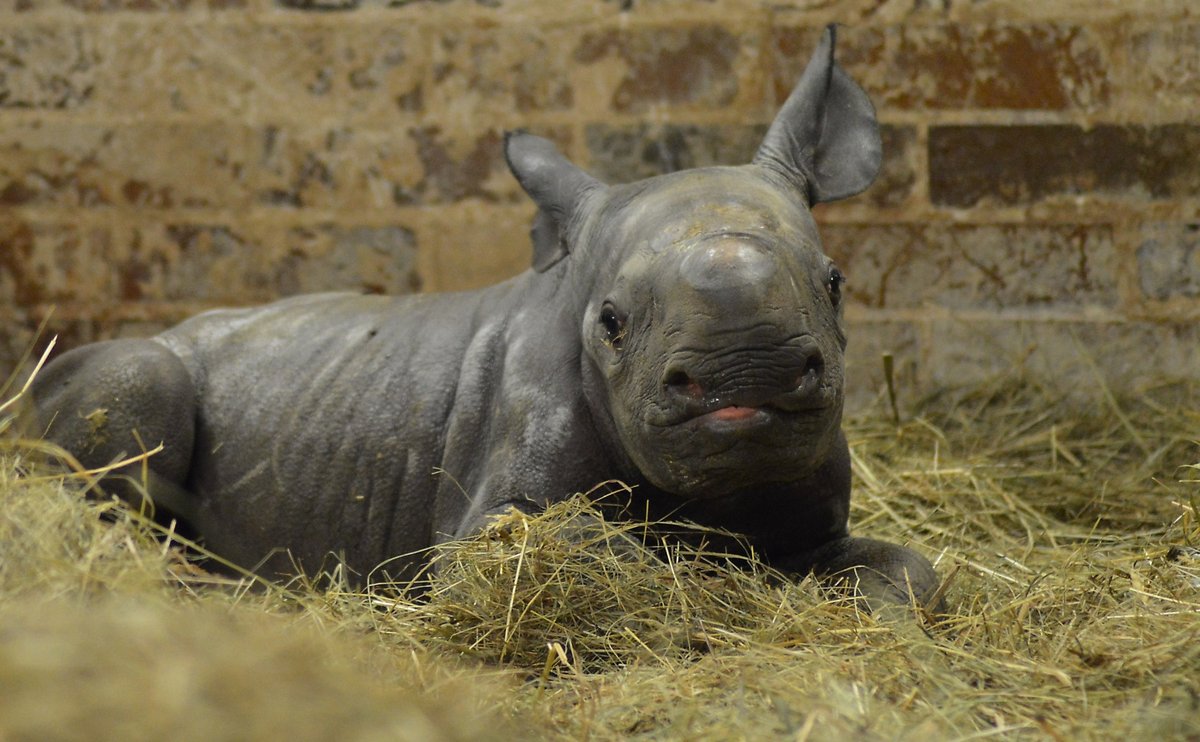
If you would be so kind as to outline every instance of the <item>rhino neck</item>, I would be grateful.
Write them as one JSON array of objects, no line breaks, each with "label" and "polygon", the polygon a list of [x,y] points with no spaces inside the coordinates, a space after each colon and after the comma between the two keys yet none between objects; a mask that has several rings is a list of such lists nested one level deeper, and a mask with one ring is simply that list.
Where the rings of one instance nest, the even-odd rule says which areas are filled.
[{"label": "rhino neck", "polygon": [[803,550],[847,535],[851,478],[850,460],[845,436],[839,433],[827,456],[812,474],[797,481],[757,485],[712,498],[690,498],[663,491],[644,481],[632,490],[617,506],[625,508],[630,516],[647,517],[652,521],[684,521],[738,535],[727,539],[708,532],[679,533],[685,539],[704,542],[708,548],[742,554],[748,544],[760,557],[769,555],[773,563],[783,563]]},{"label": "rhino neck", "polygon": [[606,459],[610,462],[611,470],[606,478],[619,480],[630,485],[643,486],[649,483],[625,450],[609,407],[606,385],[600,372],[596,367],[594,362],[586,353],[580,352],[580,382],[582,395],[590,415],[595,432]]}]

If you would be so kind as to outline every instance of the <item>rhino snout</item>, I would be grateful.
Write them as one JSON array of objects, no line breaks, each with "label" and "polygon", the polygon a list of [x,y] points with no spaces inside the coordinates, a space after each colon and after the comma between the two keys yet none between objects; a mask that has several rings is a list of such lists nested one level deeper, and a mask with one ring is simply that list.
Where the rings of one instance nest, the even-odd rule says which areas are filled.
[{"label": "rhino snout", "polygon": [[679,353],[666,365],[662,378],[662,388],[669,401],[680,408],[684,419],[732,408],[754,409],[767,407],[787,412],[799,412],[826,407],[826,401],[820,393],[826,366],[824,356],[817,342],[812,337],[803,337],[784,345],[771,348],[747,349],[709,354]]}]

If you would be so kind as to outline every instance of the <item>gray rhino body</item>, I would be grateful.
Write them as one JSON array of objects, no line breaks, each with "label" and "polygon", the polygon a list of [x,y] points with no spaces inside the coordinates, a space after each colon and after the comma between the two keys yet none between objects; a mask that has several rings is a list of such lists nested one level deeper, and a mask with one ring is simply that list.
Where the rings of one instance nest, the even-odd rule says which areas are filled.
[{"label": "gray rhino body", "polygon": [[428,546],[475,532],[492,516],[513,506],[530,511],[613,478],[634,485],[628,512],[683,518],[737,532],[769,561],[787,570],[832,573],[857,568],[866,592],[896,599],[932,594],[937,579],[927,561],[903,547],[848,536],[849,458],[840,426],[843,393],[840,274],[823,253],[808,206],[865,189],[879,168],[879,140],[873,110],[862,91],[834,64],[831,28],[751,165],[685,171],[624,185],[603,185],[565,160],[547,141],[520,133],[505,140],[510,168],[540,207],[534,228],[534,270],[479,292],[394,298],[345,294],[301,296],[258,308],[204,313],[152,339],[102,342],[65,353],[42,372],[33,388],[38,425],[87,465],[98,466],[162,441],[165,450],[150,459],[150,493],[162,510],[189,523],[216,554],[269,575],[320,569],[333,554],[358,573],[404,577],[422,565]]}]

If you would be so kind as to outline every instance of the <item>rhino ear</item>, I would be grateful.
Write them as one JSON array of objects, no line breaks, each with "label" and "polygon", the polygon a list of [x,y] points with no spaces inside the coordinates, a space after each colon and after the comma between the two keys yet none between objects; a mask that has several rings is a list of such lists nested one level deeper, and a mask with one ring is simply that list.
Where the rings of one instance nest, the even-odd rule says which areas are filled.
[{"label": "rhino ear", "polygon": [[505,134],[505,155],[510,169],[524,190],[537,204],[539,208],[531,229],[534,253],[533,268],[540,272],[544,272],[568,254],[567,228],[581,201],[587,193],[603,185],[560,154],[551,141],[520,131]]},{"label": "rhino ear", "polygon": [[867,95],[834,60],[837,27],[831,24],[826,29],[816,50],[798,83],[769,129],[753,161],[783,175],[805,191],[811,204],[844,198],[860,192],[870,185],[879,171],[882,155],[880,136],[874,109]]}]

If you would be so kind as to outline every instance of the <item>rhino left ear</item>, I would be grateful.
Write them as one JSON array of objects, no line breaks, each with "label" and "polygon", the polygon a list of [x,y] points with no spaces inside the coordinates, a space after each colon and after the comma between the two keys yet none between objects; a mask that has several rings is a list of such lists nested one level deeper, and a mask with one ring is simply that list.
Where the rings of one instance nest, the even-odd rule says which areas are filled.
[{"label": "rhino left ear", "polygon": [[533,266],[539,273],[547,270],[568,254],[567,228],[581,201],[588,192],[604,185],[562,156],[549,140],[520,131],[505,134],[505,155],[510,169],[524,190],[539,206],[531,231],[534,252]]},{"label": "rhino left ear", "polygon": [[769,129],[753,161],[783,175],[806,192],[810,204],[840,199],[859,193],[872,183],[880,168],[883,150],[874,109],[866,94],[835,61],[836,25],[826,27],[819,45],[798,83]]}]

